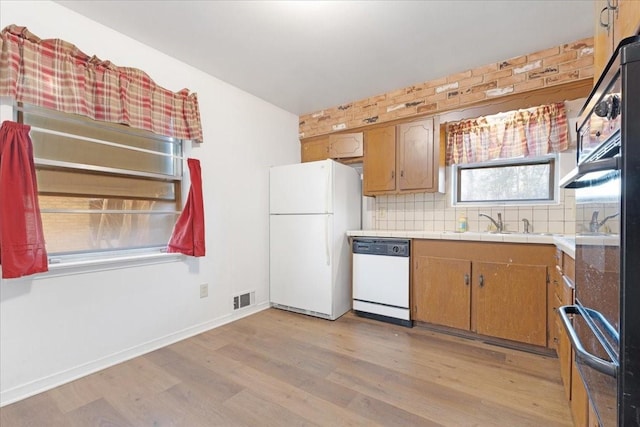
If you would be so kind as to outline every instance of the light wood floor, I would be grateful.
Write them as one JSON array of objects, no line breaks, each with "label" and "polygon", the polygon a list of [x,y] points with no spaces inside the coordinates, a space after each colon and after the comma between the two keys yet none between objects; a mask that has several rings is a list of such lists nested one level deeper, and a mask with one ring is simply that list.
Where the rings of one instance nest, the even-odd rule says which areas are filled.
[{"label": "light wood floor", "polygon": [[274,309],[270,309],[202,334],[0,409],[0,426],[308,426],[340,426],[344,425],[381,426],[572,426],[571,417],[560,380],[558,360],[430,331],[422,327],[406,328],[357,317],[350,313],[333,322]]}]

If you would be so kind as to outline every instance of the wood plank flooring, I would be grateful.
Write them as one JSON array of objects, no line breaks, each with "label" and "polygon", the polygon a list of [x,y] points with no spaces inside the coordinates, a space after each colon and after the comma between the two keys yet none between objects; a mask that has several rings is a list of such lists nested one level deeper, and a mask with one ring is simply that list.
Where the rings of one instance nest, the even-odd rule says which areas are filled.
[{"label": "wood plank flooring", "polygon": [[491,345],[478,341],[446,335],[420,327],[406,328],[361,318],[349,313],[334,322],[274,309],[270,309],[161,349],[0,409],[0,426],[390,426],[572,426],[570,411],[564,396],[557,359]]}]

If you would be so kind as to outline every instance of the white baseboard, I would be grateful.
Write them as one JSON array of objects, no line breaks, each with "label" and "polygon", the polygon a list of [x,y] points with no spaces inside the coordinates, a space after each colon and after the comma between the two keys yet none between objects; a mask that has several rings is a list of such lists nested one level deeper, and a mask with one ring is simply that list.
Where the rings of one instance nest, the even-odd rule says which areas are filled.
[{"label": "white baseboard", "polygon": [[98,359],[70,369],[47,376],[0,392],[0,407],[13,403],[70,382],[99,371],[134,358],[185,339],[218,327],[239,319],[269,308],[271,304],[267,301],[253,306],[244,308],[212,320],[164,336]]}]

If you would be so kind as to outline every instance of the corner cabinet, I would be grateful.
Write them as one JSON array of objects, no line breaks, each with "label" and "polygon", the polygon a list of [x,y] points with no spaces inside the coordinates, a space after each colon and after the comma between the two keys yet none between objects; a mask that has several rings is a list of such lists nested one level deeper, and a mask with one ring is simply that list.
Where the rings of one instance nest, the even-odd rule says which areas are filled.
[{"label": "corner cabinet", "polygon": [[363,176],[364,194],[370,196],[411,192],[444,192],[444,164],[441,160],[440,155],[439,132],[434,132],[434,119],[426,119],[420,121],[410,122],[392,126],[380,127],[365,131],[364,136]]},{"label": "corner cabinet", "polygon": [[434,240],[413,240],[412,320],[469,331],[479,334],[543,347],[547,346],[547,286],[549,265],[553,260],[554,247],[546,245],[534,245],[507,243],[438,241]]}]

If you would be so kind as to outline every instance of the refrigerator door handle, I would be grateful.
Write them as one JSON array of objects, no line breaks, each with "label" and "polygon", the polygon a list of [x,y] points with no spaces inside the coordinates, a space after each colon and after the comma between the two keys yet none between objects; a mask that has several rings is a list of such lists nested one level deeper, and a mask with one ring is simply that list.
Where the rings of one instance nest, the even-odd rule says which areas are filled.
[{"label": "refrigerator door handle", "polygon": [[326,265],[328,266],[330,265],[331,257],[330,249],[329,222],[329,215],[325,215],[325,238],[326,260]]},{"label": "refrigerator door handle", "polygon": [[325,203],[325,213],[328,213],[332,211],[330,208],[331,199],[332,195],[332,187],[331,189],[332,177],[333,169],[331,164],[327,164],[326,175],[326,179],[325,198],[326,196]]}]

